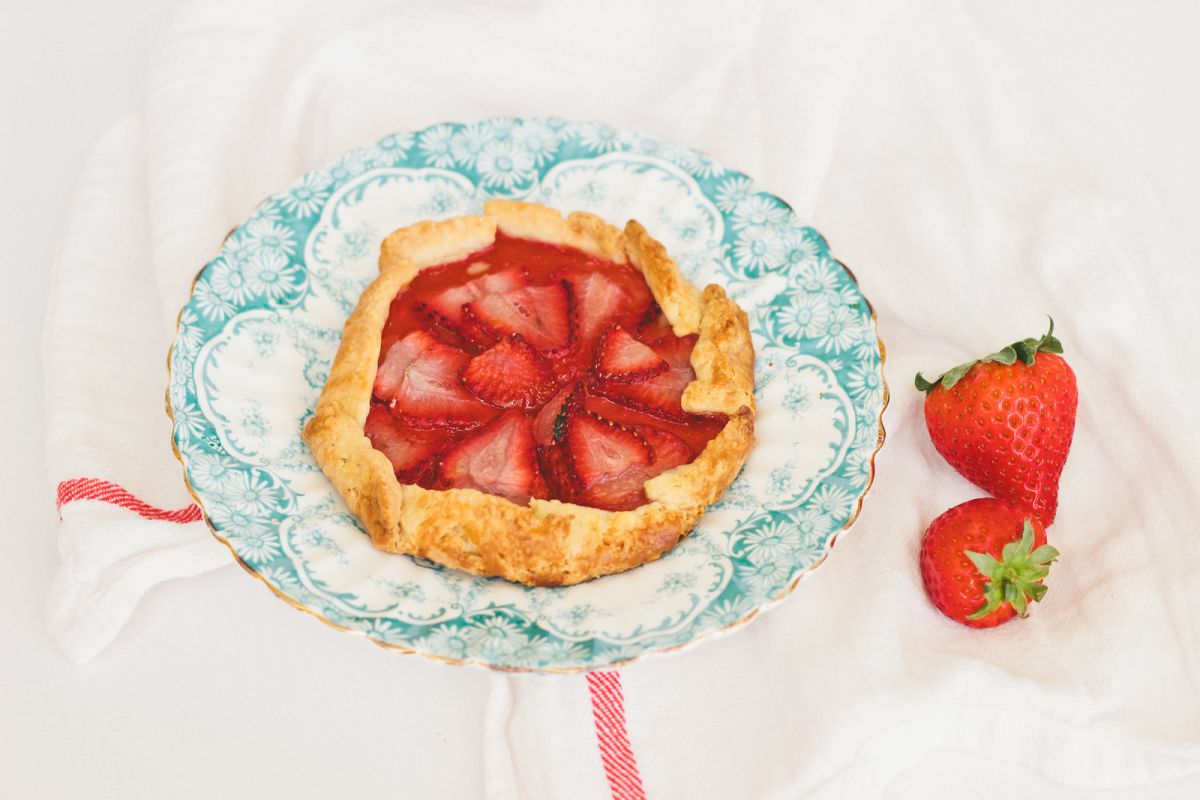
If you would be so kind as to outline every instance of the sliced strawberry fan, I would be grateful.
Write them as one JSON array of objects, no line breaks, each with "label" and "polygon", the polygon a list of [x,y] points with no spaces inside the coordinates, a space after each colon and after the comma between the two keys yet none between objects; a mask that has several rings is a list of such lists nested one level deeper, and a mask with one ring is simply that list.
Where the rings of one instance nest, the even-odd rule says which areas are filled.
[{"label": "sliced strawberry fan", "polygon": [[439,267],[429,272],[429,291],[416,290],[406,306],[403,293],[392,306],[401,308],[409,327],[380,360],[365,432],[374,446],[389,458],[400,480],[432,488],[471,488],[525,504],[532,497],[558,499],[610,510],[628,510],[646,503],[645,481],[694,459],[725,424],[724,417],[690,414],[681,408],[682,391],[696,377],[689,362],[696,336],[677,338],[639,275],[615,264],[612,275],[595,269],[511,266],[493,249],[459,265],[468,277],[485,259],[502,264],[495,271],[467,278],[461,285],[447,285],[455,273]]}]

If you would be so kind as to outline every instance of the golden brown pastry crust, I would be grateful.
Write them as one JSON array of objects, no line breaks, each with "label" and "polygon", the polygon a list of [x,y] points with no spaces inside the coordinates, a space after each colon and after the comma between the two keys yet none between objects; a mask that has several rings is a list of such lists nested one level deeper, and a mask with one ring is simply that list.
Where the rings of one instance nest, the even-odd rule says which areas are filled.
[{"label": "golden brown pastry crust", "polygon": [[[530,585],[567,585],[631,568],[660,557],[692,529],[708,505],[716,501],[738,473],[754,441],[753,353],[746,314],[715,284],[700,292],[684,278],[664,248],[633,220],[623,232],[591,214],[576,212],[566,215],[540,205],[501,200],[487,201],[482,215],[414,225],[391,233],[381,245],[380,274],[367,288],[345,326],[342,341],[304,437],[320,466],[369,532],[375,545],[386,551],[410,554],[477,574],[500,577]],[[697,376],[683,393],[682,404],[687,411],[725,413],[730,420],[696,459],[645,482],[648,503],[630,511],[607,511],[554,500],[533,500],[526,506],[471,489],[431,490],[398,482],[387,458],[372,446],[364,433],[384,325],[393,299],[423,267],[459,260],[492,244],[498,229],[508,235],[577,248],[594,256],[639,267],[676,335],[699,334],[690,360]]]}]

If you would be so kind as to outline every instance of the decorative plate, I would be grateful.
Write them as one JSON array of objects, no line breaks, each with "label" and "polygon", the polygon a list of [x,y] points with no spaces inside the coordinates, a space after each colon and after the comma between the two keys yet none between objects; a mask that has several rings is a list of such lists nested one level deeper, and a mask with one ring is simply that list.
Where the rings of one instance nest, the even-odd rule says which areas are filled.
[{"label": "decorative plate", "polygon": [[[851,274],[832,258],[823,237],[799,221],[785,203],[702,153],[603,125],[528,118],[438,125],[413,133],[390,135],[303,177],[266,201],[227,238],[219,255],[202,270],[181,316],[169,360],[168,410],[173,420],[173,443],[208,524],[245,567],[291,605],[389,648],[454,662],[508,669],[572,671],[626,663],[647,653],[676,649],[745,621],[790,592],[800,577],[823,560],[838,533],[851,525],[873,477],[873,458],[883,439],[881,416],[888,397],[873,313]],[[750,315],[756,351],[757,443],[741,475],[687,538],[658,562],[568,588],[531,588],[454,571],[419,559],[377,551],[319,469],[299,435],[320,393],[346,317],[377,270],[378,245],[388,232],[419,220],[477,213],[489,195],[529,199],[566,211],[586,209],[617,225],[636,217],[663,243],[694,284],[721,283]]]}]

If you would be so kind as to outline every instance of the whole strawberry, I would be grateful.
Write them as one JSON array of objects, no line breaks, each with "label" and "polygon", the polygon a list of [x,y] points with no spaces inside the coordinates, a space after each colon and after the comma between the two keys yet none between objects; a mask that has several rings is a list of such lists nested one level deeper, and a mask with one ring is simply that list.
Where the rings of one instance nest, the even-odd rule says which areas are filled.
[{"label": "whole strawberry", "polygon": [[1020,508],[995,498],[979,498],[953,507],[934,520],[927,529],[920,553],[920,568],[926,591],[935,606],[948,617],[967,626],[979,628],[993,627],[1009,620],[1015,615],[1026,616],[1029,601],[1040,601],[1048,589],[1042,582],[1048,575],[1049,565],[1060,553],[1047,544],[1044,526]]},{"label": "whole strawberry", "polygon": [[1053,321],[1044,337],[1019,341],[987,357],[955,367],[931,382],[917,373],[916,388],[927,393],[924,410],[927,425],[934,447],[958,472],[990,494],[1029,509],[1043,525],[1052,525],[1057,511],[1059,479],[1072,441],[1078,398],[1075,375],[1061,355],[1062,345],[1053,335]]}]

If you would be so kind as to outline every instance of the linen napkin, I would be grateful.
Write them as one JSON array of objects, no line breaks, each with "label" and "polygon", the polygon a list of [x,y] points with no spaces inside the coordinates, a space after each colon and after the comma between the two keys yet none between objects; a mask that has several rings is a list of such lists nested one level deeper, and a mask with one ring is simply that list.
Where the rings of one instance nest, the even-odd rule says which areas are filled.
[{"label": "linen napkin", "polygon": [[[1200,387],[1171,366],[1189,342],[1186,301],[1199,295],[1194,258],[1135,174],[975,30],[959,6],[947,3],[829,4],[469,4],[394,8],[368,3],[205,4],[179,18],[155,63],[144,117],[120,122],[96,149],[61,260],[47,332],[52,476],[64,501],[60,539],[65,561],[50,602],[51,629],[72,658],[87,660],[109,641],[146,587],[222,564],[228,556],[189,515],[162,414],[163,357],[193,274],[259,199],[304,172],[380,135],[442,121],[525,114],[601,120],[700,148],[753,175],[829,237],[835,254],[852,266],[878,313],[893,398],[877,479],[857,524],[787,602],[739,632],[688,653],[587,676],[496,676],[483,741],[491,797],[862,796],[937,746],[991,753],[1074,786],[1134,786],[1200,769],[1200,591],[1192,574],[1200,431],[1178,402]],[[911,378],[1035,332],[1052,311],[1082,388],[1079,427],[1051,540],[1065,553],[1033,618],[986,633],[969,632],[937,617],[922,596],[914,555],[924,526],[943,509],[978,494],[937,457],[927,440]]]}]

